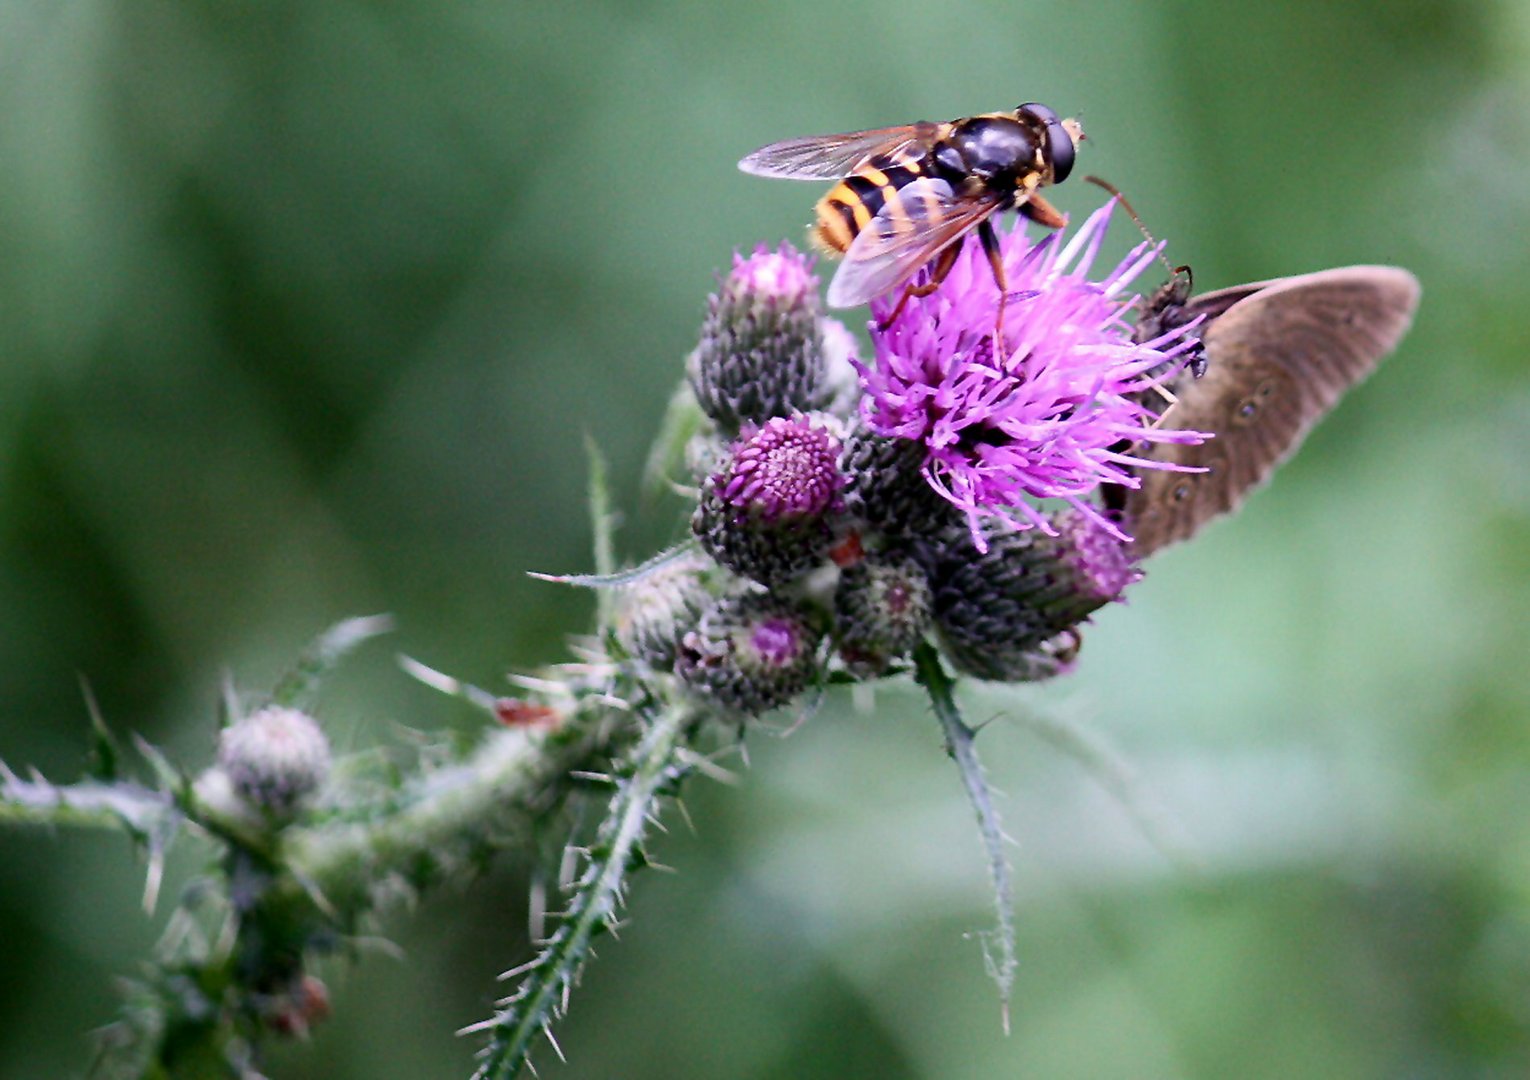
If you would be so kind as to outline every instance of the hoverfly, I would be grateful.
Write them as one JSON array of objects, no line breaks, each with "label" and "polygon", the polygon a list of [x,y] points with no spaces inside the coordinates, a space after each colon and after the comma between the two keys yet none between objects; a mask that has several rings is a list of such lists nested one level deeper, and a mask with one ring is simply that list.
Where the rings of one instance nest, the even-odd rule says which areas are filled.
[{"label": "hoverfly", "polygon": [[909,298],[933,292],[953,267],[963,237],[975,228],[1000,290],[1001,311],[1007,281],[991,219],[996,212],[1013,209],[1048,228],[1061,228],[1066,219],[1037,193],[1041,187],[1067,179],[1084,132],[1076,120],[1062,119],[1044,105],[1029,102],[1010,112],[991,113],[942,123],[929,122],[841,134],[790,139],[765,146],[739,161],[740,170],[757,175],[800,180],[841,180],[818,202],[809,237],[828,254],[846,256],[827,289],[830,307],[855,307],[904,284],[924,265],[932,266],[927,282],[906,287],[894,316]]}]

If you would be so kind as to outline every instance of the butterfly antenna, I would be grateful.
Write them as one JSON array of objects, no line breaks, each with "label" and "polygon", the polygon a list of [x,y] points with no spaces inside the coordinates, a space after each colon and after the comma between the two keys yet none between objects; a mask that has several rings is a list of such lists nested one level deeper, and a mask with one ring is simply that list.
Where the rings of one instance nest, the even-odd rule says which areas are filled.
[{"label": "butterfly antenna", "polygon": [[[1101,188],[1115,198],[1149,243],[1156,245],[1158,242],[1145,225],[1128,200],[1117,187],[1105,180],[1093,175],[1085,175],[1084,180]],[[1158,257],[1163,266],[1175,277],[1182,273],[1189,274],[1188,266],[1174,267],[1160,251]]]}]

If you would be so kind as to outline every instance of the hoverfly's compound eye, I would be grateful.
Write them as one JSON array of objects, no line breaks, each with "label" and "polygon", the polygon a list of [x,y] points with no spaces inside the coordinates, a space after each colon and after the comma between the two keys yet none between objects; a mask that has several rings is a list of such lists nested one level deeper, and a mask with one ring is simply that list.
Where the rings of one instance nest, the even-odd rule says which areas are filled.
[{"label": "hoverfly's compound eye", "polygon": [[1034,102],[1021,105],[1016,111],[1021,118],[1030,120],[1040,126],[1049,126],[1060,122],[1060,118],[1049,106]]},{"label": "hoverfly's compound eye", "polygon": [[1070,173],[1075,159],[1075,141],[1066,121],[1061,120],[1053,110],[1039,103],[1027,103],[1016,110],[1019,116],[1034,123],[1044,130],[1045,156],[1052,166],[1052,183],[1059,183],[1066,179]]},{"label": "hoverfly's compound eye", "polygon": [[1076,147],[1073,138],[1063,122],[1054,120],[1046,127],[1046,143],[1053,168],[1052,183],[1060,183],[1068,177],[1074,164]]}]

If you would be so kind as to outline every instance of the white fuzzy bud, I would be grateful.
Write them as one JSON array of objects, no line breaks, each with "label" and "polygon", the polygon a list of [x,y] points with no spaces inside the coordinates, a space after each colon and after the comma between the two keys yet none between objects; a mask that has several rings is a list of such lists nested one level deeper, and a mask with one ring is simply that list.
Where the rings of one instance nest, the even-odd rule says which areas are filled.
[{"label": "white fuzzy bud", "polygon": [[327,778],[331,763],[330,745],[318,723],[304,711],[271,705],[233,723],[221,733],[218,750],[218,764],[227,775],[235,793],[250,806],[275,819],[288,819],[310,800]]}]

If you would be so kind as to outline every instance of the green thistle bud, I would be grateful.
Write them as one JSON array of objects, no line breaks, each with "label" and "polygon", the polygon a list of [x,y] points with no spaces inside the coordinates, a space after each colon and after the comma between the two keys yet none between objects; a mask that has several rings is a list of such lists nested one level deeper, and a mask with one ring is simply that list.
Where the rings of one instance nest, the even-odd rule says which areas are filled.
[{"label": "green thistle bud", "polygon": [[1054,536],[1035,528],[1020,530],[1005,527],[988,537],[988,552],[980,552],[967,528],[948,529],[928,555],[936,627],[952,663],[963,672],[985,679],[1023,681],[1049,677],[1063,671],[1077,650],[1077,634],[1064,636],[1138,577],[1124,545],[1098,522],[1071,508],[1053,517]]},{"label": "green thistle bud", "polygon": [[234,793],[248,806],[277,821],[289,820],[313,798],[328,777],[332,757],[328,741],[318,723],[306,713],[286,707],[268,706],[229,725],[220,735],[217,755],[218,765],[227,776]]},{"label": "green thistle bud", "polygon": [[732,440],[723,436],[709,420],[707,426],[693,435],[685,444],[685,462],[691,476],[704,485],[706,478],[718,472],[728,463],[731,454]]},{"label": "green thistle bud", "polygon": [[733,431],[748,423],[761,424],[771,418],[820,408],[829,401],[821,336],[817,279],[810,272],[811,261],[784,242],[776,252],[761,246],[747,258],[735,255],[734,266],[717,293],[710,297],[700,343],[687,362],[687,373],[697,399],[704,411],[727,430]]},{"label": "green thistle bud", "polygon": [[839,466],[847,478],[845,497],[846,513],[870,532],[898,541],[938,534],[942,529],[964,518],[953,505],[933,489],[922,472],[927,452],[923,442],[874,433],[858,418],[845,439]]},{"label": "green thistle bud", "polygon": [[811,686],[820,673],[818,648],[821,636],[809,620],[805,611],[769,593],[734,593],[719,599],[681,643],[674,671],[687,686],[734,716],[752,717],[789,703]]},{"label": "green thistle bud", "polygon": [[702,612],[712,602],[707,581],[712,564],[697,553],[667,562],[621,588],[614,614],[614,631],[617,642],[626,653],[661,670],[672,668],[680,639],[695,626]]},{"label": "green thistle bud", "polygon": [[835,638],[839,654],[847,669],[859,678],[880,677],[895,662],[907,658],[931,624],[932,593],[924,570],[911,559],[900,557],[872,556],[842,571],[833,599]]}]

